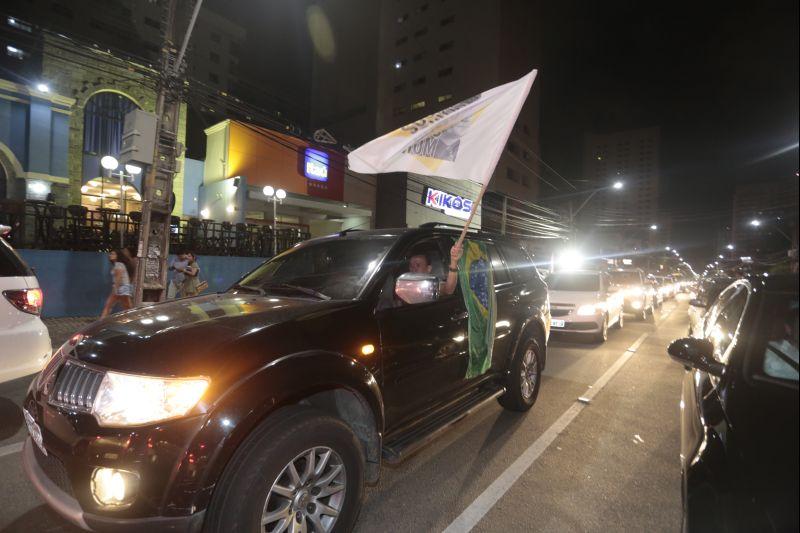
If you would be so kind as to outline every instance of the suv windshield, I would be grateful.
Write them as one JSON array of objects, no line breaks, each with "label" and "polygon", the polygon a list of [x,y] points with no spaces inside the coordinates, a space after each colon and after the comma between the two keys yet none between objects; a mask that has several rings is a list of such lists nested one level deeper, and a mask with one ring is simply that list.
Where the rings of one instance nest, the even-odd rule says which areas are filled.
[{"label": "suv windshield", "polygon": [[571,291],[594,292],[599,291],[599,276],[595,274],[556,273],[549,275],[546,281],[550,290],[563,291]]},{"label": "suv windshield", "polygon": [[353,299],[357,296],[378,264],[397,238],[393,236],[370,236],[366,238],[333,239],[315,243],[311,242],[285,252],[265,263],[241,280],[234,288],[265,293],[271,293],[304,295],[324,299]]},{"label": "suv windshield", "polygon": [[613,283],[620,285],[639,285],[642,283],[639,271],[612,271],[610,273]]}]

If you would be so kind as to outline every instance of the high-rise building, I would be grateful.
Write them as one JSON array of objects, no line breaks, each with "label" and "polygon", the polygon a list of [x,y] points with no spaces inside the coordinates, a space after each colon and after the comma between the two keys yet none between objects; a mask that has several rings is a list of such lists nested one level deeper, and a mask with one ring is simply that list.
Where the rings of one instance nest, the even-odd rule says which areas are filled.
[{"label": "high-rise building", "polygon": [[[381,4],[378,56],[378,73],[376,131],[380,135],[498,85],[518,79],[538,66],[540,25],[537,2],[514,0],[499,2],[484,0],[465,2],[422,0],[384,0]],[[524,200],[531,200],[538,197],[540,168],[539,158],[539,84],[535,82],[496,169],[488,190]],[[414,183],[425,180],[425,176],[415,176],[408,187],[410,204],[420,204]],[[472,194],[472,186],[458,185],[455,189],[443,192]],[[421,221],[406,219],[408,226]],[[378,205],[378,212],[391,207]],[[383,196],[378,190],[378,200]]]},{"label": "high-rise building", "polygon": [[[595,133],[585,136],[583,167],[585,179],[598,191],[580,214],[584,220],[593,219],[593,231],[602,235],[609,250],[618,247],[628,250],[652,244],[658,235],[662,237],[667,222],[658,220],[660,165],[660,128],[651,127],[599,134]],[[621,189],[614,189],[613,184],[619,181],[624,185]],[[650,228],[654,224],[662,233]]]}]

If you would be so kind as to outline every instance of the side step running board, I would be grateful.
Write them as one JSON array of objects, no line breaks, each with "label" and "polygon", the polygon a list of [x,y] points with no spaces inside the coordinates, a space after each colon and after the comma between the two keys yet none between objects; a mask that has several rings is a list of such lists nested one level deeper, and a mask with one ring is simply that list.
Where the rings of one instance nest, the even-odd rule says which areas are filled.
[{"label": "side step running board", "polygon": [[454,424],[468,416],[504,393],[506,389],[504,388],[480,391],[459,402],[407,432],[397,436],[383,446],[383,460],[389,464],[398,464],[421,449],[449,429]]}]

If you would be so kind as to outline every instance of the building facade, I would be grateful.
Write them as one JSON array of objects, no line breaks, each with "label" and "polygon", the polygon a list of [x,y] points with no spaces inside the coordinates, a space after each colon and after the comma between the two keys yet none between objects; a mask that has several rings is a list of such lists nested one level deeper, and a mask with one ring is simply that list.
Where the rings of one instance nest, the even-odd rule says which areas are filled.
[{"label": "building facade", "polygon": [[[652,127],[601,134],[588,134],[585,138],[583,163],[584,177],[598,192],[579,215],[596,222],[592,231],[602,237],[611,249],[627,250],[640,249],[654,244],[656,239],[663,237],[667,222],[658,219],[660,170],[660,128]],[[613,189],[613,183],[620,181],[623,185],[622,189]],[[656,225],[657,230],[652,230],[651,225]]]},{"label": "building facade", "polygon": [[[469,3],[383,0],[381,4],[378,55],[378,71],[376,133],[380,135],[445,108],[495,86],[518,79],[537,67],[540,48],[538,3],[517,1],[497,2],[482,0]],[[540,168],[539,154],[539,85],[535,82],[499,161],[488,190],[501,195],[528,201],[538,197]],[[418,182],[436,189],[451,189],[450,193],[467,195],[474,199],[479,189],[467,183],[457,185],[424,176],[407,176],[404,188],[413,193],[406,206],[378,205],[378,212],[398,209],[407,213],[419,213],[416,197]],[[412,226],[426,219],[411,215],[404,220],[406,225]],[[381,179],[378,187],[399,188]],[[457,224],[458,218],[445,214],[446,222]],[[378,199],[392,197],[378,190]],[[394,216],[390,220],[401,221],[402,217]],[[404,180],[400,175],[392,180]]]},{"label": "building facade", "polygon": [[203,179],[199,194],[199,205],[202,218],[234,223],[273,224],[273,206],[263,191],[265,185],[286,191],[287,195],[277,207],[276,229],[296,228],[314,237],[349,229],[370,229],[374,210],[374,178],[349,173],[346,169],[346,158],[344,154],[319,145],[313,145],[302,139],[238,121],[226,120],[206,129],[207,143]]}]

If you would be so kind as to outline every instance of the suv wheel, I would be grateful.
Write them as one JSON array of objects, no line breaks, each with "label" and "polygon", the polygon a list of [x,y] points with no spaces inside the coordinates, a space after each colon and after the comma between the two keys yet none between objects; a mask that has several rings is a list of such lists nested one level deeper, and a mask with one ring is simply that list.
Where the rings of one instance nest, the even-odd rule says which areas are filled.
[{"label": "suv wheel", "polygon": [[596,335],[595,340],[599,343],[604,343],[608,338],[608,332],[609,326],[608,324],[609,320],[607,315],[606,315],[600,330]]},{"label": "suv wheel", "polygon": [[617,329],[622,329],[624,326],[624,312],[620,311],[618,319],[614,327]]},{"label": "suv wheel", "polygon": [[266,420],[242,443],[226,468],[214,493],[204,528],[207,532],[226,531],[257,531],[267,533],[289,531],[327,533],[334,530],[348,531],[353,528],[362,503],[364,482],[364,453],[360,442],[347,425],[339,420],[309,408],[291,407]]},{"label": "suv wheel", "polygon": [[538,394],[541,378],[541,351],[538,343],[534,338],[530,338],[521,344],[509,370],[510,374],[506,386],[508,390],[497,400],[506,409],[520,412],[529,410],[535,402]]},{"label": "suv wheel", "polygon": [[641,311],[638,318],[642,321],[647,321],[648,317],[648,311],[647,307],[643,304]]}]

